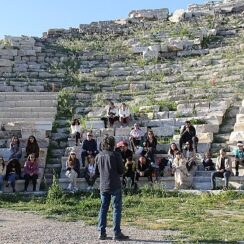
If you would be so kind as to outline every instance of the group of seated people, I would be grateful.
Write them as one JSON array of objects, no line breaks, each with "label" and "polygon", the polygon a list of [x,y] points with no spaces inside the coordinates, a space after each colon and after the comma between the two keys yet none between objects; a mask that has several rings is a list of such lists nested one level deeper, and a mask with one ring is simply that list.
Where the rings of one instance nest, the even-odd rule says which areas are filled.
[{"label": "group of seated people", "polygon": [[114,123],[119,120],[121,127],[127,126],[129,122],[130,116],[131,116],[129,108],[125,103],[122,103],[120,107],[118,109],[112,101],[110,101],[106,109],[106,116],[105,116],[100,119],[104,121],[104,127],[107,128],[108,128],[108,124],[109,122],[109,127],[113,127]]},{"label": "group of seated people", "polygon": [[[178,188],[184,187],[188,188],[192,187],[193,176],[196,170],[196,158],[198,139],[196,135],[196,130],[190,121],[186,121],[180,132],[179,149],[175,143],[171,144],[169,149],[167,158],[156,160],[155,157],[157,143],[157,139],[151,127],[148,126],[146,133],[143,133],[138,123],[135,123],[129,134],[129,144],[124,141],[119,142],[115,150],[121,154],[126,170],[123,176],[123,185],[125,186],[127,182],[127,179],[130,179],[131,185],[136,187],[140,177],[147,177],[151,183],[154,175],[156,179],[160,176],[164,176],[166,167],[169,175],[174,176],[175,178],[175,187]],[[85,167],[85,174],[84,176],[88,184],[88,188],[91,189],[96,179],[94,164],[95,158],[99,151],[96,140],[93,136],[92,131],[87,131],[86,138],[82,143],[81,162],[82,167]],[[223,165],[216,163],[216,167],[211,157],[211,153],[207,152],[202,162],[205,170],[213,171],[211,178],[212,185],[212,189],[216,189],[215,182],[215,177],[222,177],[227,179],[225,187],[228,187],[229,172],[226,173],[229,169],[226,164],[223,171]],[[76,179],[80,174],[80,163],[76,156],[74,151],[72,151],[66,164],[67,171],[65,175],[71,179],[68,189],[77,189]],[[240,151],[237,150],[237,154],[235,158],[236,166],[236,175],[238,175],[238,168],[239,164],[243,164],[243,146],[241,142],[238,143]],[[80,141],[80,128],[79,128],[75,137]],[[222,150],[219,157],[222,158],[224,154],[224,150]],[[77,119],[73,124],[80,126]],[[73,155],[75,155],[75,163],[71,160]],[[110,107],[114,109],[113,104],[112,102]],[[136,162],[132,159],[137,158]],[[87,164],[85,163],[87,157]]]},{"label": "group of seated people", "polygon": [[28,186],[30,181],[32,181],[33,187],[33,191],[36,191],[36,187],[37,183],[39,167],[38,163],[39,153],[39,146],[35,137],[32,135],[28,138],[25,150],[24,176],[22,177],[21,167],[20,160],[22,156],[22,149],[20,145],[20,141],[17,136],[13,136],[11,140],[10,145],[8,152],[8,159],[5,163],[4,157],[0,155],[0,191],[2,191],[3,183],[5,179],[6,183],[6,187],[11,186],[14,193],[16,191],[15,186],[15,181],[18,179],[25,179],[24,187],[24,191],[27,191]]},{"label": "group of seated people", "polygon": [[[126,169],[125,175],[123,177],[125,183],[127,177],[131,177],[131,183],[136,186],[136,184],[140,177],[147,177],[151,182],[153,174],[157,177],[162,174],[165,167],[169,163],[172,169],[173,167],[173,160],[175,157],[175,152],[177,148],[171,149],[177,144],[173,144],[170,148],[169,159],[163,159],[156,163],[155,156],[157,143],[157,139],[151,127],[148,126],[146,133],[143,133],[138,123],[135,123],[130,132],[129,139],[131,149],[129,149],[128,143],[124,141],[119,142],[115,150],[120,152]],[[80,176],[80,165],[85,168],[85,178],[90,189],[95,181],[95,173],[93,168],[94,160],[99,151],[96,140],[93,137],[92,131],[87,131],[86,138],[82,143],[81,149],[81,165],[74,152],[72,151],[66,164],[66,176],[70,179],[70,183],[67,189],[76,190],[77,188],[76,178]],[[183,151],[184,157],[188,159],[186,166],[188,171],[190,171],[195,163],[194,158],[191,140],[185,144],[188,149]],[[78,120],[74,119],[71,126],[75,124],[79,126]],[[74,136],[80,140],[80,127],[77,135]],[[135,154],[138,159],[137,163],[134,162]],[[172,175],[174,175],[174,170],[172,170]],[[75,130],[71,129],[71,133]],[[87,158],[88,163],[85,164]]]}]

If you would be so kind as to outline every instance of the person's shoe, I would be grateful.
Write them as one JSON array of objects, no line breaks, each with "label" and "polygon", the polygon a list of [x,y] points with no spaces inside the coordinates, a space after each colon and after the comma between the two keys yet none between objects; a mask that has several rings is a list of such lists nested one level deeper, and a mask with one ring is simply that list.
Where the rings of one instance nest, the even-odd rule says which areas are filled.
[{"label": "person's shoe", "polygon": [[13,190],[14,194],[16,191],[14,187]]},{"label": "person's shoe", "polygon": [[235,175],[235,176],[239,176],[239,172],[237,171]]},{"label": "person's shoe", "polygon": [[229,188],[225,186],[224,188],[223,186],[223,191],[227,191],[228,189]]},{"label": "person's shoe", "polygon": [[124,240],[128,240],[129,238],[130,237],[125,235],[121,232],[119,233],[114,235],[113,240],[119,240],[117,241]]},{"label": "person's shoe", "polygon": [[211,190],[216,190],[216,188],[214,187],[212,187]]},{"label": "person's shoe", "polygon": [[107,236],[107,234],[105,233],[100,233],[99,238],[99,240],[106,240]]}]

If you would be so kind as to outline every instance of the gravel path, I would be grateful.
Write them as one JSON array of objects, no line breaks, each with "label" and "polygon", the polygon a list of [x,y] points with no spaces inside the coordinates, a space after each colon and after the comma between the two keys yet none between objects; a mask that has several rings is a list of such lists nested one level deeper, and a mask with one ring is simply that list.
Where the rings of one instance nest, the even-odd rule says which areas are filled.
[{"label": "gravel path", "polygon": [[[87,243],[91,244],[98,243],[116,243],[112,239],[112,233],[111,228],[107,228],[107,233],[110,238],[109,240],[100,241],[97,239],[98,233],[96,226],[91,226],[85,225],[83,221],[73,222],[61,222],[51,219],[47,219],[42,216],[28,212],[21,212],[4,209],[0,209],[0,243],[3,244],[7,243],[16,244],[25,243],[25,244],[48,243],[56,244],[63,243],[68,244],[75,243],[83,244]],[[122,243],[170,243],[163,240],[163,235],[174,235],[178,232],[170,231],[161,231],[144,230],[133,227],[124,227],[122,229],[125,234],[129,235],[131,239],[126,242],[118,242]]]}]

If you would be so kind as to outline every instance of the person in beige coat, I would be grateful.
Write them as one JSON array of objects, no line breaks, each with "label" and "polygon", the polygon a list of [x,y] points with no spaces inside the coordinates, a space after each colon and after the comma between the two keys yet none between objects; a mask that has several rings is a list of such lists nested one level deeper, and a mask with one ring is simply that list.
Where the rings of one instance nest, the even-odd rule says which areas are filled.
[{"label": "person in beige coat", "polygon": [[187,161],[183,156],[180,151],[178,151],[173,162],[172,167],[174,173],[175,179],[175,189],[184,188],[190,188],[192,185],[192,177],[190,173],[189,174],[186,165]]},{"label": "person in beige coat", "polygon": [[230,177],[232,173],[231,162],[231,158],[226,155],[226,151],[223,149],[221,149],[220,152],[220,156],[217,157],[216,166],[216,171],[211,173],[211,181],[212,189],[210,190],[215,190],[216,188],[216,182],[215,178],[217,177],[224,178],[225,182],[224,189],[228,189],[229,176]]}]

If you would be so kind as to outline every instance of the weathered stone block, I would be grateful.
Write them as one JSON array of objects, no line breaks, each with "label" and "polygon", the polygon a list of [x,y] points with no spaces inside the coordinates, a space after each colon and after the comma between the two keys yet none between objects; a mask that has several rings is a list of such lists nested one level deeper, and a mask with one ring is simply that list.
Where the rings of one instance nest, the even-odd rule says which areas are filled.
[{"label": "weathered stone block", "polygon": [[0,56],[13,56],[11,57],[16,56],[17,56],[17,49],[0,49]]},{"label": "weathered stone block", "polygon": [[158,105],[154,105],[150,106],[141,106],[139,109],[140,112],[159,112],[160,108],[160,106]]},{"label": "weathered stone block", "polygon": [[100,129],[104,128],[104,122],[100,120],[99,121],[95,121],[96,120],[92,121],[86,121],[86,128],[89,129]]},{"label": "weathered stone block", "polygon": [[152,129],[155,135],[160,137],[163,136],[173,136],[174,134],[175,127],[173,126],[167,126],[163,127],[153,127]]},{"label": "weathered stone block", "polygon": [[236,123],[244,123],[244,114],[237,114],[236,117]]},{"label": "weathered stone block", "polygon": [[213,133],[218,133],[219,129],[219,125],[201,124],[203,125],[194,125],[194,126],[196,129],[197,134],[200,133],[212,132]]},{"label": "weathered stone block", "polygon": [[244,131],[233,131],[235,132],[231,132],[230,138],[229,141],[231,142],[244,141]]},{"label": "weathered stone block", "polygon": [[234,130],[235,132],[239,132],[244,131],[244,123],[236,123],[234,126]]},{"label": "weathered stone block", "polygon": [[174,15],[170,17],[169,20],[174,23],[180,22],[180,21],[184,19],[185,15],[185,10],[183,9],[179,9],[177,10],[172,14]]},{"label": "weathered stone block", "polygon": [[0,59],[0,67],[8,67],[13,65],[13,62],[9,60],[4,59]]}]

